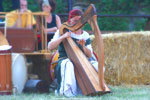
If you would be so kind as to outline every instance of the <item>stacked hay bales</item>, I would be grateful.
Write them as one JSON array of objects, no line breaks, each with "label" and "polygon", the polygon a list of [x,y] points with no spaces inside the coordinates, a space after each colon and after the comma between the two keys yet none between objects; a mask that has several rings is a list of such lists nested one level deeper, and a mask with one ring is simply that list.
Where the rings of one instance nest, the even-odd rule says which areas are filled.
[{"label": "stacked hay bales", "polygon": [[[146,31],[148,32],[143,31],[145,32],[131,32],[114,34],[103,34],[104,46],[104,65],[106,70],[105,71],[105,77],[106,83],[114,85],[121,84],[150,84],[150,42],[150,32]],[[99,50],[96,49],[96,44],[94,38],[92,40],[92,45],[95,52],[97,53]]]}]

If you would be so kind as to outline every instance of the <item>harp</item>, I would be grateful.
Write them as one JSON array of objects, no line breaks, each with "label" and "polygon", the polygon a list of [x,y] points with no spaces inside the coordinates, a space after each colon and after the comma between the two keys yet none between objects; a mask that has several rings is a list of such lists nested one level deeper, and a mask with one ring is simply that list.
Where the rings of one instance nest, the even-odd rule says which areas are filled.
[{"label": "harp", "polygon": [[60,35],[62,35],[66,30],[67,29],[72,30],[70,31],[75,31],[79,29],[85,25],[88,21],[91,26],[95,36],[95,38],[99,52],[97,55],[98,55],[98,74],[96,71],[92,66],[83,53],[77,46],[72,39],[73,38],[68,38],[64,40],[63,41],[64,46],[67,53],[67,55],[71,60],[73,63],[75,67],[75,75],[78,83],[80,87],[83,94],[86,95],[98,95],[111,92],[110,91],[110,90],[104,81],[104,74],[103,70],[104,62],[104,51],[103,40],[97,23],[97,19],[95,6],[92,4],[91,4],[80,19],[75,25],[71,26],[67,24],[67,22],[63,24],[60,28]]}]

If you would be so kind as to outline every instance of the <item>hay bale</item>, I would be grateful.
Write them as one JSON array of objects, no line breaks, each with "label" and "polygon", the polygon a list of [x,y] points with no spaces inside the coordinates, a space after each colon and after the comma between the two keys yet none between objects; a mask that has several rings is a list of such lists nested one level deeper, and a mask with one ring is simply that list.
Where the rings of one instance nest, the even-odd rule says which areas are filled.
[{"label": "hay bale", "polygon": [[[146,31],[142,31],[144,32],[131,32],[115,34],[103,34],[104,46],[104,65],[106,69],[105,72],[105,77],[106,83],[114,85],[125,83],[126,84],[150,84],[150,61],[150,32]],[[92,37],[92,45],[95,52],[97,53],[99,50],[96,49],[96,45],[93,35]]]}]

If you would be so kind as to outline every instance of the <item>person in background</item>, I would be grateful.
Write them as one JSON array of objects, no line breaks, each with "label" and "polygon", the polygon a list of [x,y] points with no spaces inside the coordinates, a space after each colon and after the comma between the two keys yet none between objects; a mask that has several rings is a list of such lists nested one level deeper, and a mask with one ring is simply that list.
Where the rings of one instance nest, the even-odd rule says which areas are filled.
[{"label": "person in background", "polygon": [[[46,21],[47,27],[47,42],[48,42],[53,38],[54,34],[55,33],[58,28],[59,30],[59,28],[61,25],[61,20],[59,16],[51,12],[54,12],[56,7],[56,2],[53,0],[39,0],[40,4],[40,7],[42,11],[48,14],[47,18],[46,16],[46,20],[44,18],[43,24],[44,26],[44,31],[46,31],[45,26],[45,21]],[[41,37],[39,33],[37,37],[38,37],[38,48],[40,51],[41,47],[41,38],[39,37]],[[39,25],[39,27],[43,27],[41,26]]]},{"label": "person in background", "polygon": [[[54,36],[52,40],[48,43],[48,49],[51,50],[56,49],[58,46],[59,55],[58,66],[57,64],[56,71],[56,78],[58,81],[58,87],[55,93],[62,95],[64,95],[68,97],[75,96],[81,94],[82,94],[80,89],[78,85],[75,77],[74,66],[70,59],[68,57],[66,51],[62,42],[65,39],[69,37],[71,37],[73,40],[85,55],[86,55],[90,62],[96,70],[97,72],[98,70],[98,64],[97,60],[93,59],[92,58],[93,50],[91,45],[91,41],[88,33],[85,31],[81,29],[78,30],[73,32],[71,31],[69,31],[60,36],[59,30],[58,29]],[[80,11],[79,9],[74,9],[69,12],[68,23],[69,25],[73,25],[77,23],[77,22],[80,18],[82,15],[81,9]]]},{"label": "person in background", "polygon": [[[49,15],[46,17],[47,29],[48,37],[47,35],[48,39],[47,40],[49,41],[53,38],[54,34],[55,33],[57,29],[59,29],[61,25],[61,21],[59,16],[51,12],[54,12],[56,7],[56,2],[53,0],[43,0],[42,3],[42,8],[43,12],[45,12]],[[45,18],[44,21],[45,23]]]},{"label": "person in background", "polygon": [[33,18],[32,13],[29,9],[28,11],[27,4],[27,0],[20,0],[20,3],[18,4],[20,4],[16,10],[9,12],[11,13],[6,14],[6,21],[7,27],[20,28],[27,28],[31,29],[34,24],[36,23],[34,17]]}]

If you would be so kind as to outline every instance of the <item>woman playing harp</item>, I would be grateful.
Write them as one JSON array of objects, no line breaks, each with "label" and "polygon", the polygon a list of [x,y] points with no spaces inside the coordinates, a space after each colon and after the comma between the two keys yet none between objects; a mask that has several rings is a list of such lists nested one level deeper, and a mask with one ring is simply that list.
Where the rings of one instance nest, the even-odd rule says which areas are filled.
[{"label": "woman playing harp", "polygon": [[[58,85],[59,84],[57,89],[57,93],[70,97],[71,96],[75,96],[79,94],[82,94],[78,85],[75,77],[74,66],[70,59],[67,56],[66,49],[65,51],[64,44],[61,42],[65,39],[69,37],[71,37],[76,44],[83,52],[86,55],[90,62],[92,64],[96,71],[98,71],[98,62],[94,59],[92,59],[93,49],[92,51],[91,41],[88,33],[85,31],[81,29],[78,30],[73,32],[71,31],[69,31],[60,36],[59,30],[56,32],[53,38],[48,44],[48,49],[51,50],[52,50],[58,47],[59,54],[59,58],[58,65],[56,69],[57,69],[56,77],[58,81]],[[82,15],[82,12],[78,9],[74,9],[69,12],[68,24],[71,25],[72,25],[76,24],[78,20],[79,20]]]}]

